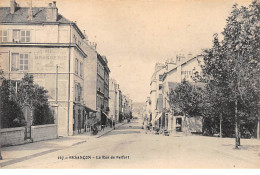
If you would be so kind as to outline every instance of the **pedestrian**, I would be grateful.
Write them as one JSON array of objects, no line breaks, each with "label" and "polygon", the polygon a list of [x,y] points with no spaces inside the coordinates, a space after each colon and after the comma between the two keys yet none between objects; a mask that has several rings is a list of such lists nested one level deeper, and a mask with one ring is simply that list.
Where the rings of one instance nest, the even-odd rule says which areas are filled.
[{"label": "pedestrian", "polygon": [[113,127],[115,131],[115,121],[113,121]]},{"label": "pedestrian", "polygon": [[101,130],[105,131],[104,130],[105,126],[103,123],[101,126]]}]

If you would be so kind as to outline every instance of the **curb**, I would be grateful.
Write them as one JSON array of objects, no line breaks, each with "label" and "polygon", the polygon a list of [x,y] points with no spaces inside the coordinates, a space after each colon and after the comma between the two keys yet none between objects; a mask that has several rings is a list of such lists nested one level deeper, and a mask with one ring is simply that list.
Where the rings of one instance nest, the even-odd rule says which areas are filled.
[{"label": "curb", "polygon": [[73,144],[70,146],[73,146],[85,143],[87,141],[85,140],[86,141],[81,141]]},{"label": "curb", "polygon": [[[115,129],[112,129],[96,137],[97,138],[99,138],[109,133]],[[122,123],[122,124],[117,127],[117,128],[125,124],[126,123]]]}]

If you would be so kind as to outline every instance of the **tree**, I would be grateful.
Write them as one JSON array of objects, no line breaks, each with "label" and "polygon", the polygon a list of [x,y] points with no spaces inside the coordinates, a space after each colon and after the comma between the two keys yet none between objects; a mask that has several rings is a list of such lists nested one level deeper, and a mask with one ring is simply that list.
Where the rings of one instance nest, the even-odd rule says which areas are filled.
[{"label": "tree", "polygon": [[14,92],[10,85],[12,81],[8,80],[4,80],[1,87],[0,91],[1,97],[1,110],[0,108],[1,122],[2,128],[8,128],[25,126],[25,121],[21,106],[20,105],[15,99],[11,97],[11,93],[12,95]]},{"label": "tree", "polygon": [[238,8],[237,5],[234,5],[231,15],[227,20],[227,24],[225,28],[223,33],[224,37],[223,42],[223,48],[227,59],[226,63],[229,69],[229,86],[233,92],[233,98],[230,100],[234,101],[234,109],[236,132],[236,149],[240,144],[240,119],[242,106],[245,106],[247,101],[252,102],[252,105],[247,108],[255,108],[253,105],[256,104],[253,100],[252,95],[254,94],[258,94],[259,90],[259,70],[259,64],[260,59],[259,44],[259,32],[260,13],[259,9],[260,5],[259,0],[255,0],[249,7],[250,8],[244,7]]},{"label": "tree", "polygon": [[[232,94],[230,89],[228,87],[228,69],[226,68],[225,57],[223,50],[218,38],[218,34],[214,34],[213,47],[210,49],[204,51],[204,63],[205,63],[202,67],[203,72],[202,77],[199,77],[200,81],[206,83],[204,101],[205,105],[205,117],[208,121],[208,125],[206,129],[209,134],[214,134],[218,129],[221,138],[222,136],[222,124],[223,120],[228,120],[228,114],[229,110],[227,109],[231,106],[228,106],[229,95]],[[217,123],[220,123],[218,128]]]},{"label": "tree", "polygon": [[179,84],[173,91],[172,89],[169,95],[168,94],[169,100],[169,104],[171,108],[171,111],[174,111],[174,113],[183,113],[185,117],[192,117],[203,116],[204,106],[204,93],[202,88],[195,85],[192,85],[188,82],[184,80],[181,84]]},{"label": "tree", "polygon": [[36,84],[34,82],[33,76],[26,73],[24,77],[21,81],[19,86],[18,87],[17,92],[16,99],[21,105],[25,104],[29,104],[33,109],[33,125],[53,124],[54,122],[54,116],[49,106],[48,99],[48,91]]},{"label": "tree", "polygon": [[[215,36],[214,41],[213,48],[205,51],[204,58],[205,65],[202,67],[204,75],[204,79],[208,83],[207,88],[208,94],[215,94],[210,97],[211,106],[218,110],[222,111],[222,117],[224,113],[226,117],[230,119],[230,116],[233,116],[235,127],[235,146],[237,149],[240,144],[240,120],[244,121],[244,125],[258,118],[258,126],[259,124],[259,96],[260,82],[259,84],[260,68],[259,62],[260,56],[260,41],[259,30],[260,24],[259,20],[260,16],[260,5],[259,0],[255,0],[248,8],[244,7],[238,8],[236,4],[233,6],[233,10],[227,20],[227,23],[222,34],[223,34],[224,38],[220,45],[218,41],[217,36]],[[233,112],[228,112],[226,109],[229,109]],[[221,104],[219,104],[218,99],[220,100]]]}]

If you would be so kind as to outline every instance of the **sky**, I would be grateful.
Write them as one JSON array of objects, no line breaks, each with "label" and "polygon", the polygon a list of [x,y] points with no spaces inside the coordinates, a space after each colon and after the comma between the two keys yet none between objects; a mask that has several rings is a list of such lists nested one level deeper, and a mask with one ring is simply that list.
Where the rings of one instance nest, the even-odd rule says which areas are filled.
[{"label": "sky", "polygon": [[[160,62],[164,63],[167,59],[175,58],[176,54],[181,52],[187,55],[190,51],[195,57],[203,49],[211,47],[214,33],[221,33],[226,23],[226,19],[229,15],[235,2],[239,5],[248,6],[252,0],[56,0],[59,13],[71,21],[76,21],[80,29],[85,30],[90,42],[97,42],[97,50],[101,55],[105,55],[108,60],[108,64],[111,71],[110,76],[119,83],[121,89],[124,94],[129,94],[130,98],[135,102],[145,102],[150,92],[150,82],[156,62]],[[47,7],[49,0],[32,0],[33,6],[40,6]],[[22,6],[28,6],[29,0],[15,0]],[[1,0],[1,6],[9,6],[9,0]]]}]

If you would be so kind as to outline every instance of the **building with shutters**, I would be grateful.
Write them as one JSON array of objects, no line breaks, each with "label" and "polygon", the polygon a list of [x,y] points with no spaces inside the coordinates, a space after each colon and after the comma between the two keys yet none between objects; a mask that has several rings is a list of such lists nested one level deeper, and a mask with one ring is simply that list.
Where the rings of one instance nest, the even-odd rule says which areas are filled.
[{"label": "building with shutters", "polygon": [[[67,19],[59,13],[55,0],[46,7],[20,7],[15,0],[10,0],[10,7],[0,7],[0,64],[7,78],[18,81],[27,73],[33,75],[36,83],[48,90],[49,100],[50,105],[55,109],[55,121],[58,125],[58,134],[62,136],[77,134],[85,131],[86,123],[87,119],[98,111],[100,113],[103,104],[103,109],[107,109],[108,105],[108,87],[109,71],[106,58],[99,55],[95,48],[97,44],[88,42],[86,35],[79,29],[76,23]],[[99,65],[102,65],[100,69]]]}]

